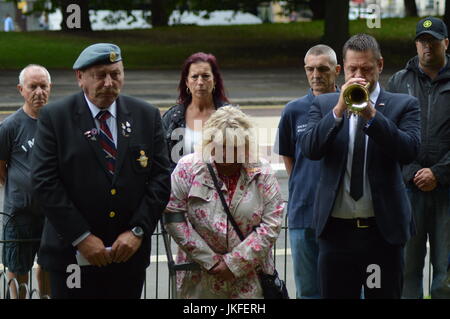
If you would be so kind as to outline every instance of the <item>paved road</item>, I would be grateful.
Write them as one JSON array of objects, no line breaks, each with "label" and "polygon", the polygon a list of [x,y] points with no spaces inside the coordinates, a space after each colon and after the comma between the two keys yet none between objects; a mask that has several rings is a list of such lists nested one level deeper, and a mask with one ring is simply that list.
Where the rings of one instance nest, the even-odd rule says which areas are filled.
[{"label": "paved road", "polygon": [[[225,85],[229,96],[233,102],[243,105],[250,105],[283,104],[290,100],[303,95],[307,92],[308,87],[304,71],[296,67],[286,69],[244,70],[222,70]],[[147,100],[156,106],[161,107],[173,105],[177,97],[177,87],[179,80],[179,71],[155,71],[151,70],[139,71],[127,70],[125,74],[125,85],[122,92]],[[0,77],[0,107],[16,107],[22,104],[22,100],[16,88],[18,81],[18,71],[2,71]],[[79,90],[72,70],[50,70],[53,86],[50,102]],[[393,70],[386,70],[380,77],[381,84],[385,85]],[[343,82],[342,74],[339,83]]]}]

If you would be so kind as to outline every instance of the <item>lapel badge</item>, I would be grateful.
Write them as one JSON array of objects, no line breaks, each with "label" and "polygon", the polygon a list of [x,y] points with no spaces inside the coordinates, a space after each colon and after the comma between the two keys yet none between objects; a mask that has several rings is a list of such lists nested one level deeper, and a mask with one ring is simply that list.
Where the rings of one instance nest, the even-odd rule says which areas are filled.
[{"label": "lapel badge", "polygon": [[89,139],[93,141],[96,141],[96,135],[98,135],[98,129],[94,128],[90,130],[89,130],[85,132],[84,131],[84,136]]},{"label": "lapel badge", "polygon": [[140,151],[140,155],[138,159],[136,160],[140,163],[141,167],[146,168],[148,163],[148,158],[145,154],[145,151],[141,150]]},{"label": "lapel badge", "polygon": [[125,137],[129,137],[132,131],[131,129],[131,125],[127,120],[125,123],[121,123],[122,136],[123,135]]}]

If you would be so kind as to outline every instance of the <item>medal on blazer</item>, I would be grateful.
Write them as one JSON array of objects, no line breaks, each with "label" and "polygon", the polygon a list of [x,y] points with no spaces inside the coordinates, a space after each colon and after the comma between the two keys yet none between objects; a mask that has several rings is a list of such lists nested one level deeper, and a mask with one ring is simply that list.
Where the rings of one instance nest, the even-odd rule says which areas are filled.
[{"label": "medal on blazer", "polygon": [[125,137],[129,137],[132,131],[131,129],[131,125],[127,120],[125,123],[121,123],[122,135]]},{"label": "medal on blazer", "polygon": [[141,167],[146,168],[148,164],[148,158],[145,154],[145,151],[141,150],[140,151],[140,155],[138,159],[136,160],[140,163]]},{"label": "medal on blazer", "polygon": [[84,136],[89,139],[93,141],[96,141],[96,135],[98,135],[98,130],[96,128],[92,128],[94,129],[89,130],[85,132],[84,131]]}]

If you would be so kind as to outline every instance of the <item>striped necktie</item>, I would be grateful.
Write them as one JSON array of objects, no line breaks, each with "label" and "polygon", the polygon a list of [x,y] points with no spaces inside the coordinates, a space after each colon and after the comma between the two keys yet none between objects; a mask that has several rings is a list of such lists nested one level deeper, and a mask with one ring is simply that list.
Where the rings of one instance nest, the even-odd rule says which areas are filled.
[{"label": "striped necktie", "polygon": [[100,123],[99,138],[99,142],[102,148],[106,155],[106,164],[108,172],[112,175],[114,175],[116,158],[117,154],[117,150],[110,130],[107,124],[107,120],[111,117],[111,113],[107,110],[98,112],[96,117]]}]

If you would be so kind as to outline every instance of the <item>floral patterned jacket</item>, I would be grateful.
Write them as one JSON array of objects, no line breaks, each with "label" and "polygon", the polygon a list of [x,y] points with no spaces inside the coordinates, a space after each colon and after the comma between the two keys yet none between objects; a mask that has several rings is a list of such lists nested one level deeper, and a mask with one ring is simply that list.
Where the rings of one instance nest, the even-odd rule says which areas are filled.
[{"label": "floral patterned jacket", "polygon": [[[228,219],[206,165],[198,153],[193,153],[182,158],[172,174],[172,189],[170,199],[165,214],[184,213],[185,221],[166,224],[167,230],[180,247],[177,257],[177,263],[194,261],[201,266],[201,270],[180,272],[177,277],[177,285],[179,297],[184,298],[262,298],[262,292],[256,271],[273,273],[274,267],[271,248],[279,236],[282,223],[284,206],[279,185],[268,163],[244,164],[235,192],[230,202],[226,187],[222,182],[221,190],[229,205],[230,211],[246,238],[242,243]],[[225,281],[207,273],[220,259],[220,255],[236,278],[231,281]]]}]

